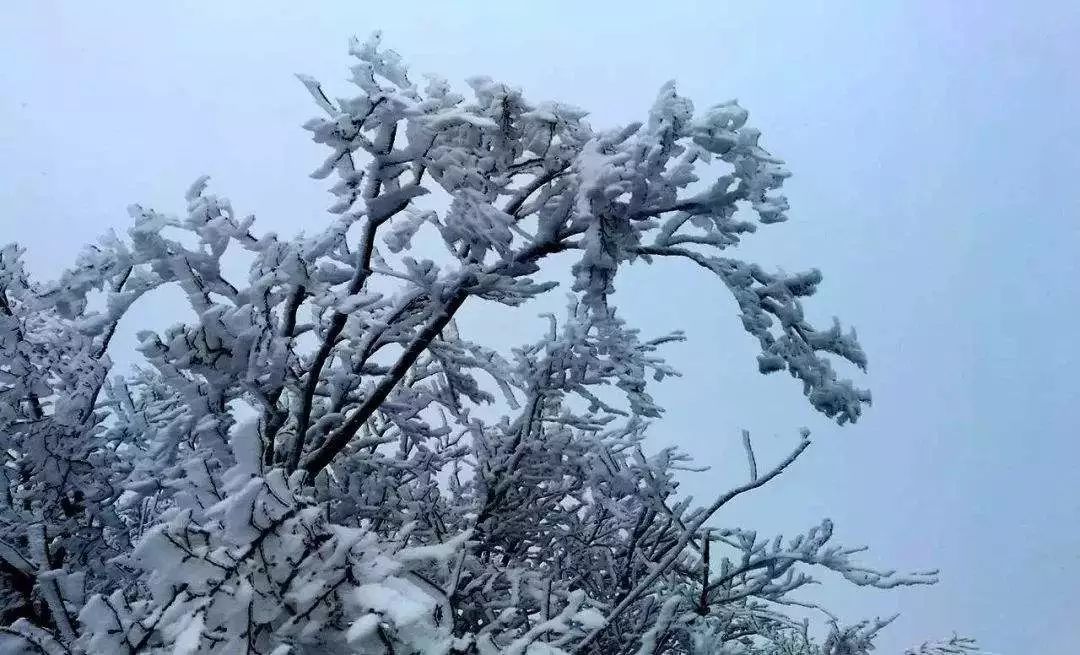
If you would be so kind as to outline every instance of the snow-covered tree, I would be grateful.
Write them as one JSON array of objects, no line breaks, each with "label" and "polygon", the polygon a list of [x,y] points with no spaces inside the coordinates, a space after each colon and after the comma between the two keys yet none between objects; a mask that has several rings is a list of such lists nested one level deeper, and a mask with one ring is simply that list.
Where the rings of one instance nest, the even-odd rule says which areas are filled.
[{"label": "snow-covered tree", "polygon": [[[305,126],[330,152],[313,176],[334,179],[329,225],[291,240],[261,232],[198,179],[180,217],[133,205],[133,227],[91,245],[55,283],[31,282],[15,245],[0,250],[0,632],[0,653],[256,653],[272,655],[330,653],[618,654],[691,653],[842,655],[867,652],[885,620],[833,626],[821,637],[785,609],[817,605],[794,596],[821,570],[856,584],[883,588],[934,582],[934,572],[904,575],[868,567],[853,558],[861,549],[834,545],[828,519],[787,540],[715,524],[719,509],[778,477],[811,444],[804,430],[787,457],[759,468],[747,434],[748,477],[701,508],[679,498],[677,474],[691,465],[677,449],[650,452],[644,433],[661,413],[648,386],[674,373],[657,352],[682,334],[645,337],[622,320],[614,303],[620,266],[664,258],[682,260],[713,274],[736,302],[746,331],[761,346],[756,367],[763,373],[788,371],[815,409],[842,424],[857,420],[871,395],[837,374],[831,361],[867,364],[853,331],[811,325],[801,306],[822,281],[818,271],[784,275],[726,255],[759,228],[786,220],[782,162],[763,149],[744,109],[732,101],[698,112],[667,83],[643,122],[604,131],[589,126],[581,109],[554,102],[530,103],[519,89],[484,78],[471,78],[468,98],[434,76],[416,85],[399,57],[374,38],[353,44],[355,96],[332,99],[316,80],[300,77],[323,114]],[[455,314],[478,299],[518,307],[556,286],[548,280],[572,259],[567,312],[537,326],[538,339],[506,354],[475,343],[460,332]],[[182,289],[193,313],[162,333],[138,333],[144,363],[128,372],[113,371],[108,348],[122,316],[140,297],[168,284]],[[972,644],[956,639],[918,652],[966,652]],[[250,260],[245,281],[227,272]]]}]

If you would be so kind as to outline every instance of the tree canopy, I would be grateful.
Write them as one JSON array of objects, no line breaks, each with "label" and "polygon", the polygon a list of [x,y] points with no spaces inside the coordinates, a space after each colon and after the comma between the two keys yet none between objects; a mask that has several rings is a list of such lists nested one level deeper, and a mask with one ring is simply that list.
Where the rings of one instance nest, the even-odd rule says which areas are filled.
[{"label": "tree canopy", "polygon": [[[457,653],[521,655],[695,653],[840,655],[866,653],[888,619],[846,624],[798,594],[822,570],[858,585],[885,588],[933,583],[934,572],[902,574],[861,564],[858,549],[836,545],[828,519],[786,539],[715,524],[717,510],[777,478],[811,444],[804,430],[781,461],[758,464],[746,432],[747,477],[700,508],[679,497],[677,475],[692,464],[678,449],[650,450],[645,433],[662,412],[648,388],[676,373],[659,352],[682,333],[645,336],[622,319],[614,304],[620,266],[666,258],[708,271],[731,296],[747,333],[761,347],[756,366],[761,373],[789,372],[813,408],[841,424],[856,421],[871,397],[832,367],[837,360],[865,369],[866,359],[853,330],[811,325],[802,308],[822,280],[819,272],[778,273],[727,255],[760,228],[787,220],[783,163],[763,148],[745,110],[732,101],[698,111],[668,83],[641,123],[597,131],[576,106],[527,100],[518,88],[477,76],[464,96],[436,76],[419,85],[377,36],[352,44],[354,96],[333,99],[315,79],[300,78],[322,113],[304,126],[329,154],[312,176],[334,180],[328,225],[292,239],[261,231],[200,179],[188,190],[180,217],[134,204],[127,234],[107,234],[52,283],[31,280],[14,245],[0,250],[0,627],[0,653],[184,654]],[[567,311],[536,326],[536,337],[507,354],[471,341],[454,320],[461,308],[481,300],[519,307],[556,286],[541,273],[571,262]],[[138,336],[142,363],[128,371],[112,370],[109,344],[128,308],[166,284],[183,290],[192,318]],[[974,642],[956,637],[910,653],[972,653]],[[794,606],[824,617],[824,634],[791,611]],[[228,274],[238,262],[251,262],[244,280]]]}]

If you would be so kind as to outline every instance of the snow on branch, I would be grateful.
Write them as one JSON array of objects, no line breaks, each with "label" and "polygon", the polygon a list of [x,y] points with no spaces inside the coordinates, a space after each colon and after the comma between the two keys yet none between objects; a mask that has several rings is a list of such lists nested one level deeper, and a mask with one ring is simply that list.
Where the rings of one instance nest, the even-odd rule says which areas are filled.
[{"label": "snow on branch", "polygon": [[[865,370],[867,361],[852,329],[814,327],[802,308],[821,282],[821,273],[782,274],[727,255],[760,228],[787,220],[783,163],[763,148],[745,110],[731,101],[700,111],[667,83],[638,123],[594,130],[584,110],[563,103],[530,101],[518,87],[475,76],[461,94],[437,76],[415,83],[403,60],[375,37],[351,43],[353,91],[338,98],[312,77],[298,77],[320,111],[304,128],[329,152],[312,177],[331,180],[327,222],[315,231],[292,239],[261,231],[199,177],[188,189],[178,216],[132,204],[130,228],[87,247],[55,282],[32,281],[14,244],[0,250],[0,652],[54,655],[384,653],[487,655],[702,653],[840,655],[866,652],[885,621],[836,626],[821,643],[785,610],[814,604],[791,595],[812,583],[811,571],[832,571],[848,583],[885,588],[932,583],[934,573],[900,575],[856,561],[860,549],[837,545],[828,520],[787,541],[720,524],[720,509],[778,478],[809,446],[806,432],[785,458],[761,471],[747,432],[743,436],[750,478],[699,508],[678,493],[679,476],[699,469],[679,449],[650,449],[645,433],[663,427],[654,386],[677,373],[659,352],[683,334],[643,335],[617,311],[619,273],[627,263],[669,257],[711,272],[760,347],[759,372],[789,371],[816,410],[842,423],[857,421],[871,396],[832,368],[840,360]],[[572,276],[566,312],[537,325],[537,338],[506,354],[471,340],[458,329],[458,312],[485,300],[517,308],[552,290],[559,272]],[[188,307],[167,330],[138,332],[140,364],[129,371],[113,371],[110,354],[118,324],[143,296],[167,285],[179,289]],[[969,653],[972,642],[956,638],[911,653]],[[235,276],[237,255],[251,261],[246,276]]]}]

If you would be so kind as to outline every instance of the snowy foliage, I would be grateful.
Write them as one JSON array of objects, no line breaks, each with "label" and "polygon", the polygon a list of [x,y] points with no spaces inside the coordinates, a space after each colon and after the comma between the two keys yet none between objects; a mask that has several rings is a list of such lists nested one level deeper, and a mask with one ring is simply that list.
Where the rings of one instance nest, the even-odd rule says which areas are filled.
[{"label": "snowy foliage", "polygon": [[[109,234],[52,284],[31,282],[14,245],[0,254],[0,653],[176,654],[459,653],[524,655],[689,653],[845,655],[867,652],[885,620],[833,628],[819,639],[784,609],[814,604],[792,596],[826,571],[857,585],[885,588],[933,582],[934,573],[901,574],[867,567],[834,541],[829,520],[787,539],[712,524],[718,509],[779,476],[810,445],[805,432],[785,459],[760,471],[747,435],[750,476],[702,508],[679,499],[677,475],[689,458],[672,448],[651,453],[644,440],[649,421],[662,415],[648,384],[674,374],[657,352],[681,333],[646,339],[619,317],[613,302],[620,267],[635,260],[682,259],[715,275],[734,299],[746,330],[760,346],[758,369],[796,377],[812,407],[842,424],[856,421],[871,396],[835,372],[832,361],[867,365],[853,331],[811,326],[801,305],[822,280],[819,272],[780,274],[725,255],[759,228],[786,220],[782,163],[763,149],[742,108],[732,101],[699,113],[667,83],[643,122],[608,131],[593,130],[577,107],[526,101],[520,90],[485,78],[471,78],[468,98],[436,77],[419,87],[377,37],[353,45],[355,96],[331,99],[316,80],[300,78],[324,114],[305,126],[330,152],[313,176],[334,179],[330,225],[292,240],[260,232],[200,179],[190,189],[180,218],[135,205],[127,235]],[[513,353],[499,353],[465,339],[454,320],[461,307],[479,298],[516,307],[553,288],[537,275],[559,265],[558,252],[572,257],[569,309]],[[172,284],[186,295],[192,318],[163,331],[138,333],[144,364],[124,374],[112,370],[108,350],[119,321],[140,296]],[[246,281],[226,279],[236,254],[252,261]],[[956,640],[912,653],[963,653],[969,642]],[[719,172],[701,185],[698,172]]]}]

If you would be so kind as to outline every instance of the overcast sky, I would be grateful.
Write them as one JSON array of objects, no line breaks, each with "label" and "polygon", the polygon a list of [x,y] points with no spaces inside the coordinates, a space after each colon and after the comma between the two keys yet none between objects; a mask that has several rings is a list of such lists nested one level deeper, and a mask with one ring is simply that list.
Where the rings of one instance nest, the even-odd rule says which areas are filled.
[{"label": "overcast sky", "polygon": [[[656,446],[677,443],[716,471],[687,477],[686,489],[702,501],[744,476],[738,431],[745,427],[757,435],[763,458],[783,452],[803,424],[813,429],[817,442],[801,463],[774,484],[721,517],[719,522],[791,533],[831,516],[842,542],[871,545],[867,562],[905,569],[942,568],[939,586],[888,592],[830,584],[813,592],[846,619],[902,612],[881,643],[883,653],[955,630],[978,637],[990,651],[1010,655],[1074,655],[1080,647],[1080,543],[1078,258],[1080,2],[585,2],[239,2],[97,3],[6,0],[0,14],[0,238],[25,244],[32,272],[54,277],[86,241],[129,222],[124,207],[133,202],[179,212],[187,184],[205,172],[242,213],[255,212],[262,227],[288,234],[322,225],[329,200],[324,185],[306,176],[323,158],[298,125],[318,112],[291,73],[312,73],[342,95],[348,92],[346,38],[380,27],[417,72],[437,72],[456,82],[479,72],[521,86],[533,100],[557,99],[590,109],[595,127],[643,119],[658,87],[670,77],[701,107],[737,96],[763,133],[763,144],[790,164],[791,223],[763,229],[744,253],[767,267],[823,268],[824,290],[808,304],[819,321],[836,314],[857,327],[870,357],[874,405],[856,427],[836,428],[812,413],[792,379],[755,374],[755,344],[741,331],[734,304],[714,279],[680,265],[631,270],[620,282],[620,305],[648,333],[684,328],[691,339],[668,353],[686,377],[663,384],[656,393],[670,411],[652,432]],[[528,308],[509,315],[480,308],[464,317],[474,340],[503,344],[533,339],[544,326]],[[114,347],[128,348],[140,320],[163,328],[171,302],[166,296],[145,302]]]}]

